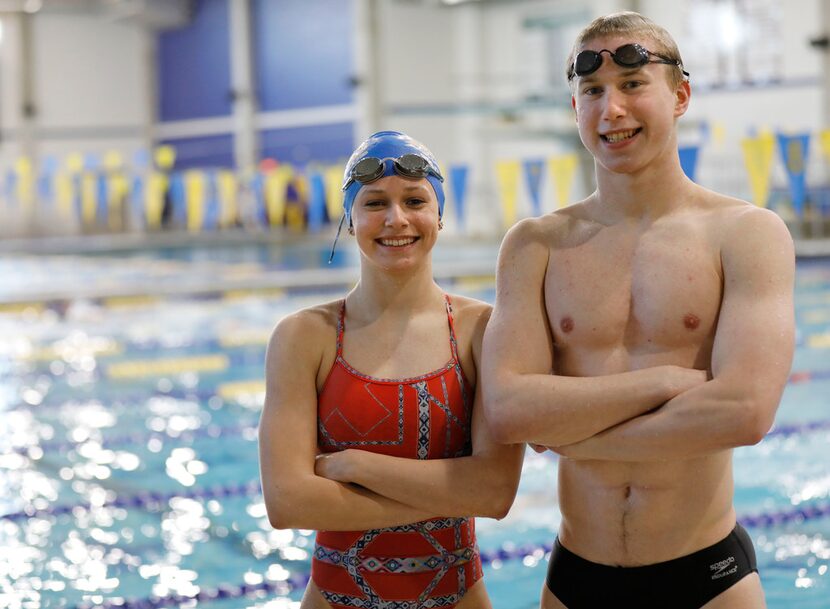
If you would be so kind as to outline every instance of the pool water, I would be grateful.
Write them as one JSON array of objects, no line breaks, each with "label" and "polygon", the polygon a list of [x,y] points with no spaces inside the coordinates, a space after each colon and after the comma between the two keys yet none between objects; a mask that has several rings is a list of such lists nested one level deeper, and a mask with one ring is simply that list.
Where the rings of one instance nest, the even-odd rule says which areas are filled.
[{"label": "pool water", "polygon": [[[262,368],[266,341],[275,322],[293,310],[340,295],[338,291],[290,292],[230,294],[223,298],[110,301],[74,299],[58,308],[33,304],[0,312],[0,534],[0,607],[161,607],[270,608],[295,606],[309,571],[312,531],[273,531],[268,524],[258,486],[256,430],[262,398]],[[772,434],[757,446],[735,450],[736,506],[754,541],[769,608],[830,609],[830,261],[800,262],[797,277],[798,344],[793,370]],[[497,609],[536,608],[546,568],[545,546],[553,540],[559,521],[555,492],[556,460],[528,451],[516,504],[504,521],[478,520],[487,586]],[[447,289],[493,301],[493,286],[486,280],[459,280],[447,283]],[[83,269],[115,266],[111,259],[84,259]]]}]

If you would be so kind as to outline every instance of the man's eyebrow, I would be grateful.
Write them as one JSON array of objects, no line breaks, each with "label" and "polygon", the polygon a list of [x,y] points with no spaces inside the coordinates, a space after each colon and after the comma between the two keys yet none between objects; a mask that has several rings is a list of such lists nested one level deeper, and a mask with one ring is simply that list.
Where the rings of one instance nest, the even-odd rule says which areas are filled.
[{"label": "man's eyebrow", "polygon": [[[641,74],[643,70],[641,65],[636,67],[630,68],[621,69],[623,70],[617,74],[617,77],[626,78],[636,74]],[[579,77],[580,78],[579,85],[586,83],[590,84],[598,81],[598,79],[595,72],[588,75]]]},{"label": "man's eyebrow", "polygon": [[628,77],[633,75],[636,74],[642,73],[642,66],[638,66],[638,67],[626,69],[619,74],[623,77]]}]

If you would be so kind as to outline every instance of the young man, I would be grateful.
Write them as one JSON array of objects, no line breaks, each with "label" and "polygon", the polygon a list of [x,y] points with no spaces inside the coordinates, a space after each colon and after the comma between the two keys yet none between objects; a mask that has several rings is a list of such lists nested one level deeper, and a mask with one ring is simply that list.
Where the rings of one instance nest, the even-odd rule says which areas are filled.
[{"label": "young man", "polygon": [[559,493],[562,521],[542,595],[542,608],[736,609],[765,607],[751,540],[737,523],[733,505],[732,448],[759,442],[771,426],[790,368],[794,341],[792,292],[794,259],[791,236],[776,214],[704,189],[685,177],[678,159],[676,123],[689,106],[690,86],[675,43],[666,31],[638,14],[627,12],[596,19],[577,38],[567,68],[580,138],[595,159],[597,190],[585,200],[542,218],[524,220],[511,229],[503,243],[498,264],[496,307],[485,336],[483,370],[485,410],[492,432],[503,443],[529,442],[559,452]]}]

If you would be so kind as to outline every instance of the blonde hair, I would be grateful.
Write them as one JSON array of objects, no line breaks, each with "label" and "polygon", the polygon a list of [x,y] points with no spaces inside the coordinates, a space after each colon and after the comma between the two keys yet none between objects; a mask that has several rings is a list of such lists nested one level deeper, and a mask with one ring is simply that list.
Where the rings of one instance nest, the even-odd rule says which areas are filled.
[{"label": "blonde hair", "polygon": [[648,38],[655,48],[648,48],[653,52],[678,63],[678,65],[669,65],[669,84],[674,88],[680,85],[685,79],[682,66],[683,62],[676,43],[667,30],[640,14],[632,11],[623,11],[600,17],[594,20],[580,32],[575,41],[567,60],[566,73],[569,83],[573,81],[574,75],[573,67],[576,56],[585,44],[597,38],[618,35],[629,35]]}]

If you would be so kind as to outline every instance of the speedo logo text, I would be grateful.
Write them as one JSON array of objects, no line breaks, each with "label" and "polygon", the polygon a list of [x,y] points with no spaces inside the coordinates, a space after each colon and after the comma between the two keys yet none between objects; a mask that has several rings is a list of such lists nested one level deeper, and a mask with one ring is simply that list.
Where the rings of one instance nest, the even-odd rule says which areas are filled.
[{"label": "speedo logo text", "polygon": [[715,580],[732,574],[736,572],[738,567],[735,565],[729,568],[735,561],[734,556],[731,556],[726,559],[710,565],[710,571],[714,571],[711,579]]}]

